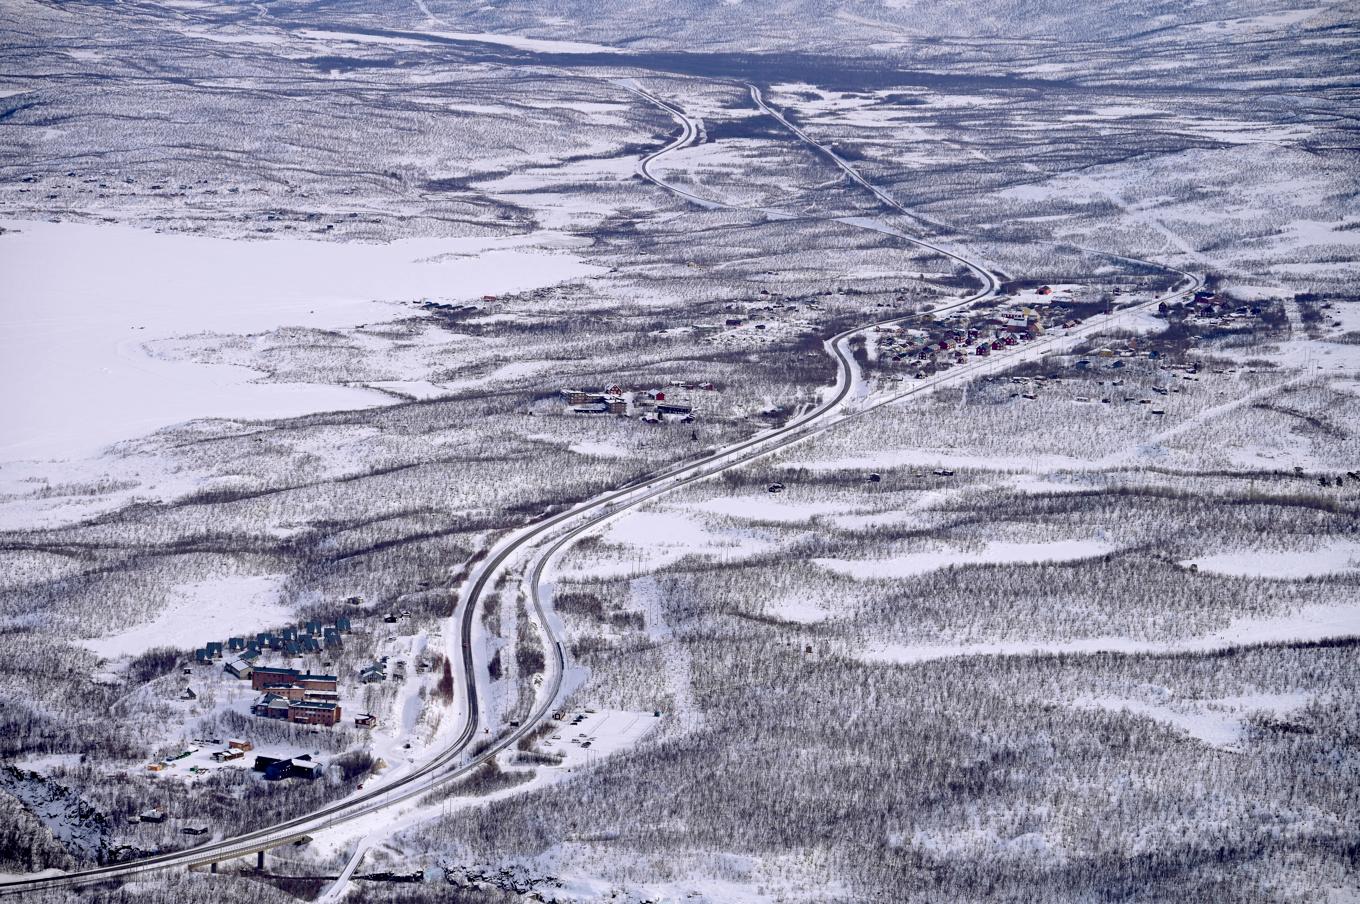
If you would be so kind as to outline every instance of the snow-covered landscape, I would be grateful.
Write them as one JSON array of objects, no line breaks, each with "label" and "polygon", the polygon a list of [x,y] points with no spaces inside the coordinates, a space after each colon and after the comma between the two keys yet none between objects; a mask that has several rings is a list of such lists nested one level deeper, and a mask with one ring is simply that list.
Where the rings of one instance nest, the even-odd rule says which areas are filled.
[{"label": "snow-covered landscape", "polygon": [[768,3],[147,2],[1,0],[0,343],[0,896],[42,902],[658,902],[1360,901],[1360,604],[1360,157],[1349,72],[1360,41],[1354,9],[1259,0],[1181,3],[774,0]]}]

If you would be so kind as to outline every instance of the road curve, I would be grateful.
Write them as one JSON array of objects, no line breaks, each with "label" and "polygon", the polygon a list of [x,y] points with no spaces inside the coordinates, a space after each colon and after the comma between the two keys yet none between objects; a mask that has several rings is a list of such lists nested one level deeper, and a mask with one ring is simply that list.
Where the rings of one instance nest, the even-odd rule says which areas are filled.
[{"label": "road curve", "polygon": [[712,208],[717,208],[726,206],[692,193],[685,189],[662,180],[651,171],[651,163],[666,154],[693,145],[698,138],[699,132],[697,123],[691,118],[675,107],[661,100],[635,84],[624,84],[625,89],[667,112],[682,128],[681,135],[665,146],[644,156],[639,162],[637,169],[638,174],[655,185],[680,196],[700,206]]},{"label": "road curve", "polygon": [[[975,275],[982,283],[984,290],[939,310],[954,310],[1000,291],[1000,279],[983,265],[968,259],[936,242],[909,235],[898,230],[861,221],[858,217],[836,215],[811,217],[786,214],[763,207],[748,207],[701,196],[687,189],[661,179],[650,170],[650,163],[666,153],[691,146],[698,137],[698,123],[680,108],[635,85],[623,85],[626,89],[666,112],[682,127],[681,135],[663,148],[644,157],[638,168],[639,175],[661,188],[705,208],[754,211],[778,218],[787,222],[813,220],[822,222],[833,221],[857,228],[888,234],[958,263]],[[831,159],[857,183],[868,190],[886,206],[914,221],[927,222],[868,181],[850,164],[792,124],[780,113],[766,104],[758,88],[753,85],[746,85],[756,106],[790,130],[794,135]],[[907,318],[897,317],[856,328],[848,332],[853,333]]]},{"label": "road curve", "polygon": [[[895,324],[910,318],[899,316],[848,329],[826,340],[826,348],[837,364],[837,381],[818,406],[782,425],[695,460],[676,464],[622,489],[610,491],[514,532],[494,546],[490,555],[475,571],[460,599],[459,626],[467,720],[454,742],[408,774],[313,812],[266,828],[191,849],[153,856],[142,860],[52,876],[0,881],[0,896],[130,878],[165,869],[201,866],[277,847],[326,828],[382,811],[465,775],[524,738],[544,720],[559,700],[566,662],[561,640],[554,635],[540,585],[552,558],[574,540],[613,517],[674,490],[767,455],[825,431],[846,419],[900,400],[1008,367],[1041,353],[1064,335],[1048,337],[918,382],[842,418],[833,417],[854,390],[857,372],[850,347],[851,340],[878,326]],[[481,723],[472,648],[475,617],[488,588],[512,558],[536,546],[538,550],[525,567],[534,610],[548,645],[547,676],[531,716],[472,757],[462,758]],[[935,244],[890,230],[901,239],[956,261],[978,277],[984,288],[964,298],[935,307],[936,314],[968,306],[999,291],[1000,280],[983,266]],[[640,163],[641,175],[667,190],[705,206],[726,206],[658,180],[647,166],[663,153],[690,145],[698,134],[693,125],[683,128],[687,116],[639,89],[634,91],[682,121],[681,136]],[[1113,318],[1198,289],[1198,278],[1178,270],[1192,285],[1114,314]],[[878,191],[832,153],[827,151],[850,176],[891,207],[912,216],[887,195]],[[1109,317],[1090,320],[1073,333],[1090,332],[1108,325]]]}]

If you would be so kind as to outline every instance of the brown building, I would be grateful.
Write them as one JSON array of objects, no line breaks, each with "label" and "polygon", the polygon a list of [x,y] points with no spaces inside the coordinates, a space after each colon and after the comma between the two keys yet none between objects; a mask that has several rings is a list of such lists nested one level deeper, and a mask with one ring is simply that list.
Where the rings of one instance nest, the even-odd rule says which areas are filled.
[{"label": "brown building", "polygon": [[303,701],[290,704],[288,711],[288,721],[300,724],[318,724],[332,727],[342,719],[341,707],[337,703]]},{"label": "brown building", "polygon": [[258,691],[273,687],[292,685],[299,674],[298,670],[278,667],[256,667],[251,673],[252,688]]},{"label": "brown building", "polygon": [[256,667],[251,674],[252,688],[256,690],[277,689],[297,686],[306,690],[319,691],[337,691],[338,676],[303,673],[296,669],[276,667]]},{"label": "brown building", "polygon": [[[337,701],[292,700],[274,691],[265,693],[251,708],[253,714],[261,717],[287,721],[293,723],[332,726],[338,723],[342,717],[342,710]],[[300,692],[302,688],[295,688]]]}]

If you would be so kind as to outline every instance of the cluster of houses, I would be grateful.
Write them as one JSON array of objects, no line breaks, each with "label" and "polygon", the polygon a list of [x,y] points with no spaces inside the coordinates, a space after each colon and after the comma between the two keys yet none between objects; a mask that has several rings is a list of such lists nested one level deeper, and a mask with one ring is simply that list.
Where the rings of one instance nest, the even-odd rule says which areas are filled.
[{"label": "cluster of houses", "polygon": [[678,394],[694,390],[717,392],[716,385],[706,382],[672,381],[670,387],[646,390],[626,391],[616,384],[602,390],[566,389],[560,390],[571,412],[577,414],[611,414],[628,417],[636,415],[645,423],[656,423],[664,421],[694,422],[695,410],[692,400],[678,398]]},{"label": "cluster of houses", "polygon": [[1261,307],[1242,304],[1209,290],[1198,290],[1191,299],[1179,304],[1169,304],[1165,302],[1159,303],[1158,316],[1169,317],[1175,314],[1193,317],[1198,320],[1216,324],[1228,324],[1233,322],[1259,318],[1264,311]]},{"label": "cluster of houses", "polygon": [[[880,357],[895,362],[914,363],[923,368],[943,369],[964,362],[970,354],[983,357],[1041,336],[1044,332],[1043,317],[1030,306],[1017,311],[996,313],[971,322],[952,325],[946,322],[931,332],[890,326],[877,328]],[[1061,321],[1061,326],[1069,328],[1081,322],[1076,317]],[[923,378],[926,374],[924,369],[916,375]]]},{"label": "cluster of houses", "polygon": [[278,667],[258,667],[251,669],[249,676],[254,690],[263,692],[251,706],[252,715],[299,724],[333,726],[343,717],[339,701],[337,676],[304,672],[298,669]]},{"label": "cluster of houses", "polygon": [[[763,298],[752,302],[738,302],[730,303],[725,306],[726,315],[722,324],[712,322],[695,324],[695,329],[701,333],[717,331],[727,328],[738,328],[750,325],[759,330],[765,330],[768,324],[757,322],[764,315],[777,318],[781,312],[798,312],[802,310],[820,311],[819,302],[805,299],[799,303],[792,303],[784,293],[761,289],[758,294]],[[836,294],[834,290],[827,290],[821,294],[829,296]]]},{"label": "cluster of houses", "polygon": [[560,392],[565,398],[573,413],[582,414],[604,414],[629,415],[631,407],[631,393],[625,394],[621,388],[616,385],[600,391],[580,389],[564,389]]},{"label": "cluster of houses", "polygon": [[[405,660],[399,659],[392,663],[389,656],[382,656],[380,659],[360,669],[358,679],[361,684],[371,684],[386,681],[388,677],[387,673],[390,665],[393,678],[398,681],[404,681],[407,676],[407,664]],[[427,656],[422,656],[417,661],[416,668],[418,672],[423,673],[429,672],[433,666],[433,660]]]},{"label": "cluster of houses", "polygon": [[226,642],[211,641],[195,651],[195,661],[201,663],[228,658],[226,670],[241,679],[248,676],[240,673],[242,669],[248,669],[264,651],[278,652],[290,656],[316,654],[343,647],[342,635],[352,632],[352,623],[348,617],[340,616],[330,626],[318,621],[308,621],[299,626],[290,626],[275,632],[261,632],[251,636],[230,637]]},{"label": "cluster of houses", "polygon": [[[213,752],[211,756],[214,761],[220,763],[230,762],[243,758],[245,753],[253,749],[252,742],[241,740],[229,740],[224,747]],[[177,763],[186,760],[201,748],[194,746],[161,760],[148,764],[147,771],[154,773],[160,773],[175,767]],[[216,739],[195,739],[194,745],[217,745],[223,743]],[[188,771],[193,774],[205,774],[210,770],[197,766],[190,766]]]},{"label": "cluster of houses", "polygon": [[[1070,359],[1072,370],[1085,378],[1080,382],[1096,391],[1092,396],[1075,396],[1070,400],[1079,403],[1098,402],[1111,405],[1126,403],[1149,406],[1146,410],[1152,415],[1161,416],[1167,411],[1155,396],[1166,397],[1183,391],[1176,381],[1199,381],[1202,364],[1197,361],[1178,363],[1166,361],[1158,350],[1134,337],[1090,349],[1084,356]],[[1036,375],[984,378],[985,382],[1004,382],[1015,386],[1010,396],[1030,400],[1037,400],[1041,391],[1049,385],[1066,382],[1063,377]],[[1128,378],[1129,359],[1147,359],[1148,364],[1137,369],[1138,376]],[[1168,376],[1158,377],[1153,373],[1153,367]]]}]

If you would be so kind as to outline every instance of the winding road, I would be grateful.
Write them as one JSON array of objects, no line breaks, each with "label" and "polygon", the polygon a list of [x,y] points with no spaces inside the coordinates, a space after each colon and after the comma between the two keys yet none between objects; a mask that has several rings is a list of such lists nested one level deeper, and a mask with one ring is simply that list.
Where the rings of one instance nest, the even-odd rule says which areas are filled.
[{"label": "winding road", "polygon": [[[552,559],[574,541],[618,515],[678,489],[771,454],[877,408],[1037,358],[1058,343],[1102,329],[1119,318],[1198,289],[1199,279],[1176,269],[1189,283],[1159,298],[1091,320],[1064,334],[1052,335],[985,358],[979,358],[848,411],[846,404],[861,381],[850,344],[876,327],[904,323],[915,315],[885,318],[841,332],[824,342],[837,367],[837,380],[817,406],[786,423],[698,459],[674,465],[624,488],[608,492],[512,532],[497,543],[464,584],[453,617],[457,623],[465,717],[462,729],[444,749],[406,774],[300,817],[242,835],[136,861],[60,874],[0,880],[0,896],[132,878],[160,870],[205,866],[282,846],[330,827],[383,812],[472,772],[534,731],[560,702],[567,660],[541,587]],[[483,724],[473,652],[475,617],[488,593],[507,568],[523,568],[535,617],[547,643],[546,672],[531,715],[471,757],[466,752]],[[866,224],[862,218],[836,217],[836,221],[885,233],[950,259],[974,274],[983,289],[935,308],[936,315],[966,307],[998,293],[1001,280],[983,265],[930,241],[910,236],[885,224]],[[659,156],[693,145],[699,134],[698,124],[674,106],[637,87],[624,87],[670,114],[683,128],[679,137],[639,161],[639,174],[662,188],[705,208],[722,208],[730,206],[663,181],[649,167]],[[757,88],[750,86],[752,101],[800,139],[831,158],[852,179],[896,212],[918,219],[833,152],[825,148],[766,105]]]}]

